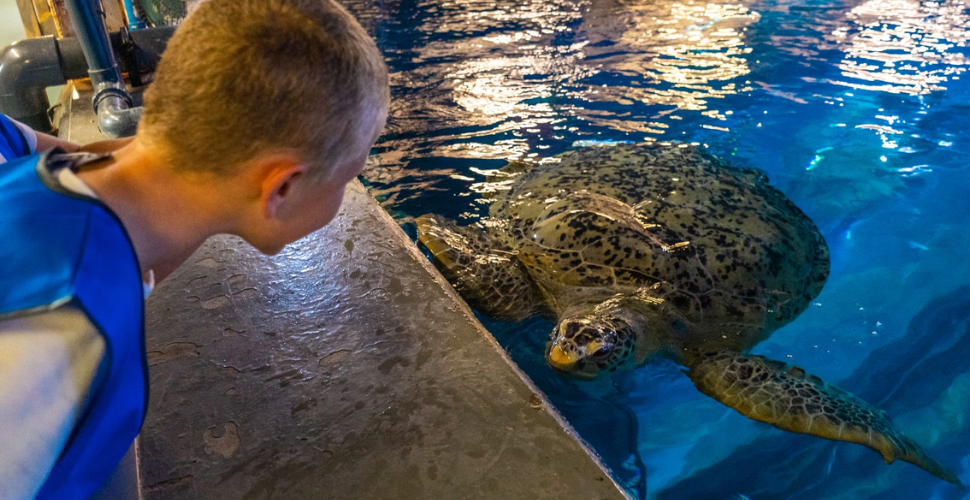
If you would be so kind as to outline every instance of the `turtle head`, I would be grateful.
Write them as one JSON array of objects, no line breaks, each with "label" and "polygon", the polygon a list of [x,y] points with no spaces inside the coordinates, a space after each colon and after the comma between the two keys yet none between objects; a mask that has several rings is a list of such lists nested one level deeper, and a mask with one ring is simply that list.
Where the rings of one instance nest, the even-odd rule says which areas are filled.
[{"label": "turtle head", "polygon": [[634,346],[636,339],[636,331],[631,322],[621,317],[600,314],[593,312],[592,314],[563,318],[554,330],[546,347],[546,359],[548,364],[557,370],[581,378],[593,378],[600,374],[610,373],[626,368],[634,368],[637,364],[634,359]]}]

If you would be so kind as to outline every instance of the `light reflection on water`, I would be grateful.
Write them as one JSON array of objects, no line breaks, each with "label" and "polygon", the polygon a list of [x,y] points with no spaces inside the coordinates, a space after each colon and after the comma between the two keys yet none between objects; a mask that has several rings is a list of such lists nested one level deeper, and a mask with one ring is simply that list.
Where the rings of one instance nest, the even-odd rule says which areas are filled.
[{"label": "light reflection on water", "polygon": [[[909,0],[874,0],[851,7],[827,7],[805,20],[816,24],[797,24],[776,15],[781,25],[767,26],[753,38],[770,37],[768,51],[754,52],[749,31],[758,28],[763,11],[789,13],[794,6],[751,2],[647,2],[628,0],[536,1],[528,2],[386,2],[380,11],[371,5],[356,5],[358,13],[383,20],[378,27],[392,66],[396,98],[379,166],[366,174],[369,182],[390,208],[401,208],[456,174],[480,183],[483,179],[444,162],[417,175],[403,169],[414,159],[473,158],[503,160],[547,156],[561,151],[575,140],[598,135],[637,141],[667,138],[696,141],[696,129],[730,133],[761,126],[762,117],[739,115],[736,97],[766,95],[800,104],[818,101],[840,106],[857,96],[796,93],[769,81],[781,71],[797,71],[801,65],[818,69],[801,77],[805,82],[830,84],[826,91],[837,94],[839,87],[882,93],[925,94],[944,90],[947,81],[960,78],[967,65],[968,14],[963,2],[921,2]],[[885,147],[895,148],[903,131],[883,122],[893,115],[877,112],[868,123],[848,124],[878,132]],[[772,51],[798,57],[783,64],[760,61]]]},{"label": "light reflection on water", "polygon": [[970,34],[970,22],[965,3],[961,1],[943,2],[923,2],[912,0],[870,0],[851,10],[846,16],[846,23],[832,32],[831,36],[843,47],[845,58],[838,65],[847,80],[832,83],[862,89],[892,93],[921,94],[944,90],[943,84],[950,78],[959,78],[970,62],[964,53],[951,49],[966,47]]},{"label": "light reflection on water", "polygon": [[[759,19],[759,14],[741,4],[726,1],[665,3],[591,0],[558,1],[498,2],[387,3],[382,6],[400,45],[386,50],[399,57],[391,79],[397,95],[378,168],[372,169],[367,178],[392,208],[435,186],[435,176],[428,172],[418,178],[403,169],[416,156],[427,158],[475,158],[507,160],[551,155],[578,137],[596,135],[594,127],[643,141],[663,136],[682,113],[700,113],[708,121],[701,126],[720,131],[728,130],[723,122],[732,111],[713,108],[709,102],[752,89],[751,82],[738,80],[750,71],[742,33]],[[424,16],[400,21],[415,9]],[[436,169],[440,176],[454,177]],[[413,154],[400,156],[401,149]]]},{"label": "light reflection on water", "polygon": [[[855,0],[824,4],[815,0],[676,1],[614,0],[445,1],[425,0],[350,0],[350,7],[374,33],[391,66],[394,101],[388,130],[365,177],[373,193],[402,221],[429,211],[474,223],[486,213],[490,198],[510,182],[493,174],[509,160],[547,161],[579,140],[682,140],[701,144],[736,163],[760,168],[821,226],[833,253],[833,272],[816,305],[756,349],[776,359],[792,359],[809,371],[884,405],[907,431],[933,445],[933,454],[955,469],[970,467],[970,395],[962,367],[952,363],[927,376],[918,370],[967,335],[970,304],[952,290],[970,282],[970,197],[970,153],[970,87],[965,79],[970,29],[965,1]],[[540,354],[550,325],[540,320],[513,325],[485,321],[502,343],[625,480],[634,486],[644,464],[651,499],[723,498],[740,493],[757,499],[964,498],[912,467],[886,466],[868,452],[776,432],[744,419],[698,394],[674,366],[654,366],[607,382],[579,385],[548,372]],[[920,391],[924,400],[905,395]]]},{"label": "light reflection on water", "polygon": [[[709,100],[751,90],[747,82],[740,83],[737,79],[751,72],[745,55],[753,49],[744,45],[743,32],[761,16],[738,2],[636,2],[627,0],[620,2],[592,2],[580,28],[585,32],[589,43],[584,49],[585,59],[598,70],[631,79],[631,85],[609,85],[587,91],[589,100],[609,99],[626,106],[638,103],[674,108],[661,110],[659,116],[667,115],[676,110],[696,111],[723,121],[725,114],[708,106]],[[630,129],[660,134],[662,130],[650,129],[634,125]],[[610,126],[610,118],[598,118],[594,123]],[[660,129],[668,128],[660,122],[652,124]]]}]

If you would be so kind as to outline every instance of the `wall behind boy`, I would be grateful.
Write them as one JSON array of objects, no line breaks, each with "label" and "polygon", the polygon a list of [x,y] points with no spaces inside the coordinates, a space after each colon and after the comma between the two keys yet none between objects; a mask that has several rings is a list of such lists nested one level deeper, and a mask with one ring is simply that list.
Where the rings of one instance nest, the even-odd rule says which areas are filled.
[{"label": "wall behind boy", "polygon": [[15,0],[2,0],[0,3],[0,47],[4,47],[17,40],[25,38],[25,33],[18,8]]}]

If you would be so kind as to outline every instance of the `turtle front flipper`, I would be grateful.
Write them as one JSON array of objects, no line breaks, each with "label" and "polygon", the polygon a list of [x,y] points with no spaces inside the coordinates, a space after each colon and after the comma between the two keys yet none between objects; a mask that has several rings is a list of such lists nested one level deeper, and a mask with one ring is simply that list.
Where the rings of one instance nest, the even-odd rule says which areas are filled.
[{"label": "turtle front flipper", "polygon": [[472,226],[459,226],[453,221],[429,214],[417,218],[418,240],[431,252],[436,266],[464,299],[474,308],[494,318],[515,321],[521,320],[534,313],[536,308],[533,297],[532,282],[513,251],[485,232]]},{"label": "turtle front flipper", "polygon": [[800,368],[759,356],[749,356],[724,351],[693,355],[687,359],[688,375],[701,392],[753,419],[771,424],[783,430],[814,435],[819,437],[862,444],[879,452],[888,464],[898,459],[917,465],[932,474],[951,483],[961,484],[956,476],[924,453],[920,446],[897,431],[887,413],[875,408],[850,393],[826,383],[816,376],[808,375]]}]

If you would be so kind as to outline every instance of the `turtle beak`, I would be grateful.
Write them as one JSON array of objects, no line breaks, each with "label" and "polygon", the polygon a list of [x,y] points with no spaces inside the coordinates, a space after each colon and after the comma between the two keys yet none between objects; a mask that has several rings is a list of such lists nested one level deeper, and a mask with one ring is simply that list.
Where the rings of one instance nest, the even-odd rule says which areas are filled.
[{"label": "turtle beak", "polygon": [[578,361],[580,355],[576,352],[568,352],[562,349],[561,345],[557,343],[551,347],[546,356],[547,362],[554,368],[558,370],[567,372],[571,371]]}]

